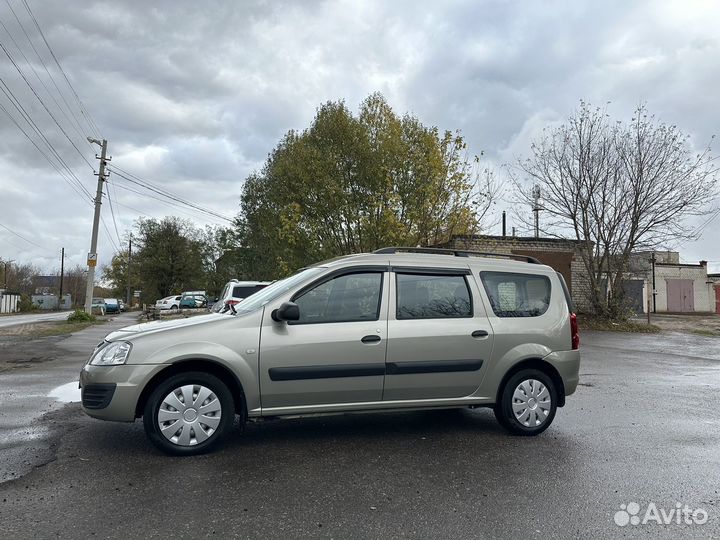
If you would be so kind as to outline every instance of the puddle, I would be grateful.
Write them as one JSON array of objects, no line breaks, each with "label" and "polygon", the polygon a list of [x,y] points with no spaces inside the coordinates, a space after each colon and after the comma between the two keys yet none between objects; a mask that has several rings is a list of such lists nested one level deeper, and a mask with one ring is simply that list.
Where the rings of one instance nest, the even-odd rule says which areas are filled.
[{"label": "puddle", "polygon": [[54,388],[48,395],[48,397],[54,398],[59,401],[64,403],[79,402],[81,401],[81,395],[77,380]]}]

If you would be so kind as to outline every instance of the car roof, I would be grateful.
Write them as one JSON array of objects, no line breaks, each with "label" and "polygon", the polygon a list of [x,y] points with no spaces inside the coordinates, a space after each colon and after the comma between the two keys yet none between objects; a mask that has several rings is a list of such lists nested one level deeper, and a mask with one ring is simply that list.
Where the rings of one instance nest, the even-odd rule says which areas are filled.
[{"label": "car roof", "polygon": [[[483,270],[541,274],[556,274],[555,270],[544,264],[505,258],[507,256],[515,256],[502,254],[477,256],[457,256],[450,253],[418,253],[401,251],[394,253],[363,253],[343,256],[320,262],[312,266],[316,267],[337,268],[345,267],[353,264],[362,265],[385,265],[412,266],[434,268],[469,268],[475,271]],[[525,256],[516,256],[521,258]]]}]

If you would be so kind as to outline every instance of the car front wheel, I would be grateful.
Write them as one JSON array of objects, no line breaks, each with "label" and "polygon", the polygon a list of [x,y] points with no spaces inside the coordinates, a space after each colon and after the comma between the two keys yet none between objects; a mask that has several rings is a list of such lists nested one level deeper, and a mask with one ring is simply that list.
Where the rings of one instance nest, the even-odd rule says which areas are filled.
[{"label": "car front wheel", "polygon": [[225,384],[215,376],[200,372],[188,372],[175,375],[160,384],[150,395],[144,409],[143,420],[146,433],[153,444],[167,453],[177,455],[194,455],[207,452],[217,445],[231,429],[234,421],[235,411],[232,394]]},{"label": "car front wheel", "polygon": [[500,398],[494,409],[495,415],[498,421],[502,426],[513,434],[529,436],[541,433],[550,426],[555,416],[557,405],[557,392],[552,379],[543,372],[535,369],[526,369],[518,372],[508,379],[500,394]]}]

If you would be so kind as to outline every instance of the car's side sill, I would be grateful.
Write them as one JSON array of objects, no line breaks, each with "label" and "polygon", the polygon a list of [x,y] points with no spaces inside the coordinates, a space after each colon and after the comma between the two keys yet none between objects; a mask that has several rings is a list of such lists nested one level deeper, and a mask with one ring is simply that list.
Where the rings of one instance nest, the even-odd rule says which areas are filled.
[{"label": "car's side sill", "polygon": [[254,409],[248,412],[248,417],[289,416],[345,412],[368,411],[378,411],[394,409],[418,409],[449,408],[471,406],[483,406],[490,405],[494,402],[494,398],[488,397],[463,397],[461,398],[449,398],[418,400],[399,400],[328,404],[284,407],[270,407]]}]

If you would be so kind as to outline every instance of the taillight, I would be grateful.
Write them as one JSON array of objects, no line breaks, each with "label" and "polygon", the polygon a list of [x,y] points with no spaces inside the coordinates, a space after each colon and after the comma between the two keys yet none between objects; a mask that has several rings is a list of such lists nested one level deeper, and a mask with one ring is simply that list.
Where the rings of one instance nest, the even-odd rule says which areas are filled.
[{"label": "taillight", "polygon": [[571,342],[572,350],[576,350],[579,349],[580,341],[579,330],[578,326],[577,317],[575,313],[571,313],[570,316],[571,338]]}]

